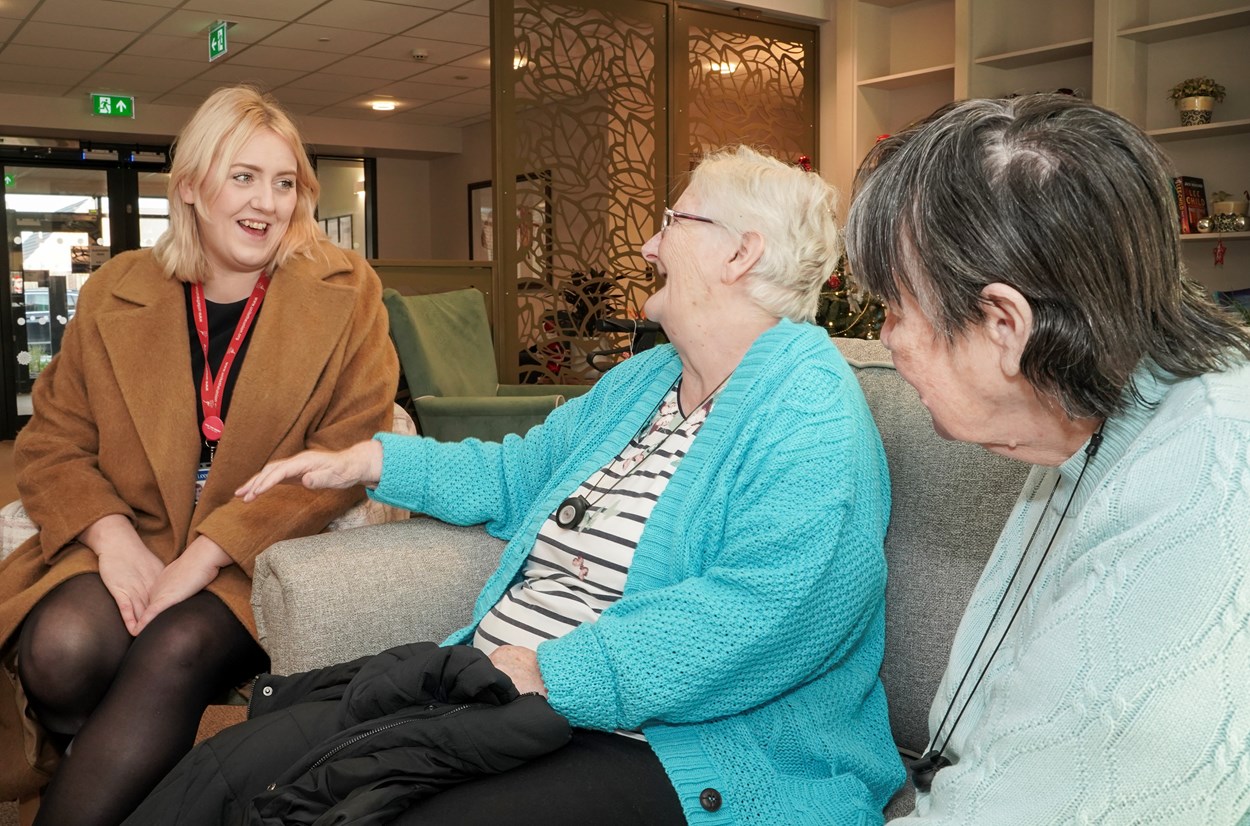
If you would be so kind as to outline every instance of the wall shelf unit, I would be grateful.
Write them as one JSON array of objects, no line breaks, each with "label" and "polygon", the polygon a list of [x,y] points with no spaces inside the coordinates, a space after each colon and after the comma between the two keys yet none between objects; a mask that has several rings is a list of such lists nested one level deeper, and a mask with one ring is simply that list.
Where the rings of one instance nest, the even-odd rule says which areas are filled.
[{"label": "wall shelf unit", "polygon": [[1181,236],[1182,241],[1202,241],[1200,240],[1215,241],[1218,239],[1229,240],[1245,240],[1250,239],[1250,231],[1245,232],[1211,233],[1188,233]]},{"label": "wall shelf unit", "polygon": [[1041,65],[1048,63],[1084,57],[1091,57],[1093,53],[1093,38],[1083,38],[1082,39],[1024,49],[981,57],[974,59],[973,64],[1002,69],[1013,69]]},{"label": "wall shelf unit", "polygon": [[1157,23],[1121,29],[1117,34],[1121,37],[1144,43],[1154,43],[1223,31],[1229,29],[1250,26],[1250,6],[1241,6],[1222,11],[1167,20]]},{"label": "wall shelf unit", "polygon": [[[1235,0],[1049,0],[837,0],[838,106],[835,113],[838,141],[834,181],[848,194],[855,170],[879,135],[894,133],[951,100],[1069,89],[1129,118],[1162,145],[1178,175],[1202,178],[1208,195],[1218,190],[1240,193],[1250,187],[1250,1]],[[1190,275],[1215,290],[1250,288],[1250,233],[1185,235],[1182,249]],[[1227,88],[1226,100],[1218,104],[1211,124],[1183,128],[1168,90],[1179,80],[1200,75],[1213,77]],[[1219,237],[1228,248],[1223,266],[1215,266],[1211,251]]]},{"label": "wall shelf unit", "polygon": [[953,63],[946,65],[904,72],[886,76],[866,79],[858,82],[858,87],[889,90],[895,90],[920,86],[933,83],[954,83],[955,67]]},{"label": "wall shelf unit", "polygon": [[1209,138],[1230,135],[1239,135],[1250,134],[1250,117],[1236,120],[1215,122],[1208,124],[1186,127],[1171,127],[1146,130],[1158,143],[1166,143],[1176,141]]}]

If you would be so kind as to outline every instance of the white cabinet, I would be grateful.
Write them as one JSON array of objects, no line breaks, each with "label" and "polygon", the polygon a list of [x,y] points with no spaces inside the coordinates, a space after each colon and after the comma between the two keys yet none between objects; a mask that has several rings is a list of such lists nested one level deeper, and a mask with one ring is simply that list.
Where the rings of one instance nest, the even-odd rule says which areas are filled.
[{"label": "white cabinet", "polygon": [[[1177,174],[1203,178],[1208,195],[1219,189],[1239,194],[1250,187],[1250,5],[1241,0],[919,0],[838,0],[838,107],[826,117],[838,137],[834,180],[847,191],[858,165],[878,135],[895,132],[949,100],[1068,89],[1127,116],[1159,141],[1174,161]],[[1190,275],[1213,289],[1250,288],[1250,232],[1222,235],[1227,249],[1222,267],[1215,264],[1213,252],[1218,240],[1214,233],[1186,236],[1183,250]],[[1212,76],[1227,88],[1227,100],[1217,105],[1211,125],[1182,127],[1168,91],[1177,81],[1197,75]]]}]

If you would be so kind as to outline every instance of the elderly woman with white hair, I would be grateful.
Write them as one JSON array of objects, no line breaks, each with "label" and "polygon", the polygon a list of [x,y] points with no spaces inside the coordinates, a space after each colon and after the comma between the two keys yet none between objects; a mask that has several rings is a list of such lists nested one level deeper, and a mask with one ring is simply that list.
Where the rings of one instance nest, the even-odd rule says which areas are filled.
[{"label": "elderly woman with white hair", "polygon": [[540,426],[500,443],[449,443],[383,434],[339,453],[307,452],[268,466],[238,491],[249,502],[285,480],[315,489],[365,484],[373,497],[459,524],[480,524],[509,543],[477,601],[471,623],[446,641],[482,651],[521,691],[539,694],[573,726],[569,744],[511,771],[454,786],[408,807],[393,823],[509,824],[880,823],[884,804],[903,779],[878,674],[883,649],[885,564],[882,546],[890,504],[883,449],[858,384],[823,329],[811,324],[818,296],[839,255],[834,191],[816,175],[742,148],[707,156],[642,252],[665,282],[645,306],[672,343],[636,355],[609,371],[589,393],[559,408]]}]

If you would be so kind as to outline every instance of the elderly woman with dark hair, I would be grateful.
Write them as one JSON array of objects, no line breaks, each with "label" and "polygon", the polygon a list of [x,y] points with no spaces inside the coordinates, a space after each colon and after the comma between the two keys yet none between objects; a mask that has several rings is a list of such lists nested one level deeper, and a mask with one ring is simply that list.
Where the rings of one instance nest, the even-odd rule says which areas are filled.
[{"label": "elderly woman with dark hair", "polygon": [[[366,484],[378,498],[458,524],[480,524],[509,543],[476,602],[470,624],[449,639],[492,661],[521,691],[542,695],[574,728],[569,745],[502,774],[472,780],[406,806],[396,823],[517,824],[880,824],[882,808],[904,776],[890,736],[879,668],[883,649],[885,564],[882,545],[890,501],[883,448],[857,382],[823,329],[807,323],[840,251],[832,189],[816,175],[745,149],[708,155],[642,252],[665,282],[646,304],[648,316],[662,324],[671,344],[636,355],[609,371],[587,395],[569,401],[527,434],[495,444],[381,436],[338,453],[309,452],[269,465],[238,492],[261,505],[283,480],[318,489]],[[135,816],[134,824],[211,822],[218,805],[197,802],[194,752]],[[247,776],[254,788],[232,790],[244,802],[304,752],[298,745]],[[267,714],[246,723],[262,740]]]},{"label": "elderly woman with dark hair", "polygon": [[1121,116],[1068,96],[1030,96],[1008,101],[971,101],[950,105],[919,125],[877,144],[860,172],[846,236],[852,269],[890,305],[882,336],[900,372],[918,389],[939,433],[1035,465],[970,601],[930,714],[931,750],[911,768],[919,793],[913,820],[945,824],[1236,823],[1250,810],[1250,718],[1243,698],[1250,668],[1250,336],[1219,311],[1183,271],[1170,169],[1158,146]]}]

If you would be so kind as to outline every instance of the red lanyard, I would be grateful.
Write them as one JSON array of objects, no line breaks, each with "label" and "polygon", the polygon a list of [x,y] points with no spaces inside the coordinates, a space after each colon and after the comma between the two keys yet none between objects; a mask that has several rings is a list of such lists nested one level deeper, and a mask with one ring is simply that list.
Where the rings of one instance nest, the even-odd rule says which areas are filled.
[{"label": "red lanyard", "polygon": [[258,279],[250,297],[238,322],[226,352],[219,366],[217,377],[213,377],[209,359],[209,335],[206,302],[202,283],[192,284],[192,299],[195,328],[204,354],[204,369],[200,392],[200,397],[203,416],[202,432],[207,441],[215,442],[220,439],[224,429],[224,423],[220,414],[226,380],[232,366],[239,347],[245,338],[263,301],[271,280],[267,273],[262,273]]}]

